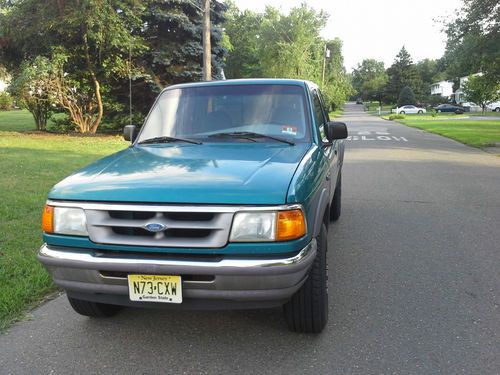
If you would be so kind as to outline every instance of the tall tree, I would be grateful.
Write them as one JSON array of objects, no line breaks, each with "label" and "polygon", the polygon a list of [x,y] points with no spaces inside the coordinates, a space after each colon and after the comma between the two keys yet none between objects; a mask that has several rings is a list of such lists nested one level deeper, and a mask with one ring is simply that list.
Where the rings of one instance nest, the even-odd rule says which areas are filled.
[{"label": "tall tree", "polygon": [[259,42],[263,18],[261,14],[248,10],[241,11],[231,2],[227,14],[228,18],[225,24],[225,30],[232,46],[232,51],[227,55],[226,62],[225,73],[228,78],[251,78],[263,76],[259,50],[260,43]]},{"label": "tall tree", "polygon": [[500,5],[498,0],[463,0],[463,5],[455,19],[446,24],[447,42],[445,57],[448,68],[448,73],[450,78],[466,76],[473,73],[481,72],[494,82],[500,82]]},{"label": "tall tree", "polygon": [[385,93],[387,100],[392,102],[396,101],[403,87],[408,86],[413,89],[420,86],[420,80],[415,69],[412,58],[404,46],[403,46],[397,55],[393,64],[386,70],[389,78]]},{"label": "tall tree", "polygon": [[388,81],[388,77],[384,67],[384,63],[373,59],[364,59],[353,71],[353,86],[359,96],[366,100],[377,100],[381,104],[384,93],[384,88]]}]

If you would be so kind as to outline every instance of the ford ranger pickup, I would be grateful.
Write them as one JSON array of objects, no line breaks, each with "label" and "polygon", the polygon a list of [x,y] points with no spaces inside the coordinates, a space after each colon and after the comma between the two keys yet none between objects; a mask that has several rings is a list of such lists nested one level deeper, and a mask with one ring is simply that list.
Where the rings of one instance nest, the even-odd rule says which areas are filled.
[{"label": "ford ranger pickup", "polygon": [[114,316],[122,306],[182,309],[244,309],[282,306],[288,327],[295,332],[320,333],[328,321],[327,255],[329,222],[339,219],[341,209],[341,173],[347,129],[344,123],[331,122],[318,86],[308,81],[280,79],[253,79],[204,82],[169,86],[160,93],[141,129],[128,124],[124,130],[124,138],[132,143],[129,147],[81,169],[54,186],[50,192],[42,216],[43,244],[37,256],[52,276],[55,284],[66,291],[69,302],[76,312],[91,317]]}]

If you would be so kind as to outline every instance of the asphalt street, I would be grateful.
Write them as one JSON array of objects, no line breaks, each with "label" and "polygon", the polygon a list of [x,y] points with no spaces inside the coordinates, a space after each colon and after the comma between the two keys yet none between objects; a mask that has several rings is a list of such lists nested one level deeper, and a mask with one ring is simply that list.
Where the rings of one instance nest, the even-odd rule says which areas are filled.
[{"label": "asphalt street", "polygon": [[0,337],[0,374],[315,374],[500,374],[500,158],[444,138],[363,114],[361,105],[348,104],[342,120],[348,124],[350,137],[347,141],[343,178],[343,211],[340,220],[329,227],[330,321],[322,335],[302,335],[288,332],[279,309],[252,311],[201,311],[173,312],[158,310],[127,309],[112,319],[96,320],[79,316],[73,312],[63,295],[33,311],[30,319],[17,324]]}]

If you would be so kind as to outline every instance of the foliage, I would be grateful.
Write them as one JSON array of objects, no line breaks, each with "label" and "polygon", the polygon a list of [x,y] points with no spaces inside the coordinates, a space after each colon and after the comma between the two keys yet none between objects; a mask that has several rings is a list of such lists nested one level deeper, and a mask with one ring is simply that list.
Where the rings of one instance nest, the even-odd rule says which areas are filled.
[{"label": "foliage", "polygon": [[404,119],[407,117],[403,114],[390,114],[388,117],[388,119],[392,121],[393,120]]},{"label": "foliage", "polygon": [[263,15],[249,10],[241,11],[231,2],[227,14],[227,20],[225,24],[225,31],[231,44],[232,49],[226,58],[225,74],[227,78],[251,78],[263,76],[260,54],[260,34],[262,30]]},{"label": "foliage", "polygon": [[479,72],[483,72],[488,78],[496,83],[500,83],[500,5],[497,0],[463,0],[463,5],[460,11],[452,21],[446,24],[447,43],[445,55],[449,77],[460,77]]},{"label": "foliage", "polygon": [[11,64],[38,56],[44,56],[55,60],[57,67],[56,79],[53,87],[57,88],[55,94],[58,104],[68,111],[70,118],[80,131],[95,133],[101,121],[103,114],[102,87],[113,78],[125,76],[128,70],[127,61],[129,49],[137,53],[143,50],[141,42],[130,33],[131,28],[140,27],[140,20],[136,16],[136,10],[141,7],[139,2],[132,0],[76,0],[39,2],[35,0],[22,0],[15,3],[8,15],[4,29],[6,36],[6,46],[3,50],[7,61]]},{"label": "foliage", "polygon": [[387,69],[388,81],[385,92],[385,97],[387,101],[395,102],[404,86],[408,86],[413,89],[420,86],[421,83],[411,57],[404,46],[403,46],[396,57],[394,63]]},{"label": "foliage", "polygon": [[[224,26],[232,48],[226,59],[226,74],[228,78],[250,78],[263,77],[304,79],[320,83],[328,107],[333,108],[341,107],[346,99],[352,92],[351,82],[343,67],[342,44],[339,39],[325,40],[319,35],[326,23],[328,15],[322,11],[318,12],[304,4],[298,7],[292,8],[287,15],[272,7],[267,7],[264,13],[257,13],[250,11],[240,11],[234,4],[230,3],[227,20]],[[326,57],[326,50],[330,51],[330,56]]]},{"label": "foliage", "polygon": [[415,95],[413,91],[409,86],[405,86],[401,91],[399,95],[398,100],[397,106],[400,107],[406,105],[415,105],[416,103]]},{"label": "foliage", "polygon": [[[0,34],[3,38],[0,47],[1,60],[14,75],[18,75],[21,62],[40,56],[52,59],[57,63],[55,86],[59,106],[65,109],[79,131],[95,133],[103,118],[123,125],[129,109],[129,91],[128,78],[132,78],[134,97],[134,119],[141,121],[149,109],[154,99],[163,87],[175,83],[201,80],[202,47],[201,42],[201,29],[202,13],[196,2],[189,0],[64,0],[49,0],[42,2],[35,0],[19,0],[2,4]],[[220,77],[225,49],[222,45],[222,24],[226,6],[218,1],[212,1],[212,55],[213,77]]]},{"label": "foliage", "polygon": [[353,71],[353,76],[352,83],[354,88],[361,97],[365,100],[370,100],[375,99],[381,104],[382,101],[384,88],[388,81],[388,77],[384,67],[384,63],[373,59],[364,59]]},{"label": "foliage", "polygon": [[0,110],[5,111],[12,110],[13,100],[11,96],[8,92],[0,92]]},{"label": "foliage", "polygon": [[38,56],[31,62],[27,61],[23,62],[19,72],[9,86],[9,90],[17,100],[19,105],[29,110],[34,119],[37,130],[45,130],[47,123],[53,112],[53,106],[55,103],[55,98],[51,90],[52,72],[52,66],[50,61],[46,58],[42,56]]},{"label": "foliage", "polygon": [[475,103],[481,106],[484,114],[486,106],[489,102],[492,102],[500,98],[500,82],[496,82],[492,80],[486,75],[472,75],[474,76],[469,76],[467,81],[464,85],[463,89],[467,100]]}]

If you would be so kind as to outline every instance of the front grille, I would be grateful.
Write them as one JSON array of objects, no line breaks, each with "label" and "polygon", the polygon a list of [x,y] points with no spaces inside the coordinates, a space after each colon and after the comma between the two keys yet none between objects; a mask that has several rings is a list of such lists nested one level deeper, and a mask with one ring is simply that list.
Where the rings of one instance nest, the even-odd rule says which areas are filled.
[{"label": "front grille", "polygon": [[[160,209],[156,211],[136,210],[122,210],[86,209],[88,231],[90,239],[95,243],[121,245],[167,247],[218,248],[225,246],[228,240],[229,232],[233,216],[233,212],[203,212],[198,208],[191,213],[187,205],[182,212],[177,208],[171,211],[166,206],[164,211]],[[161,224],[165,228],[155,233],[145,228],[149,224]]]}]

